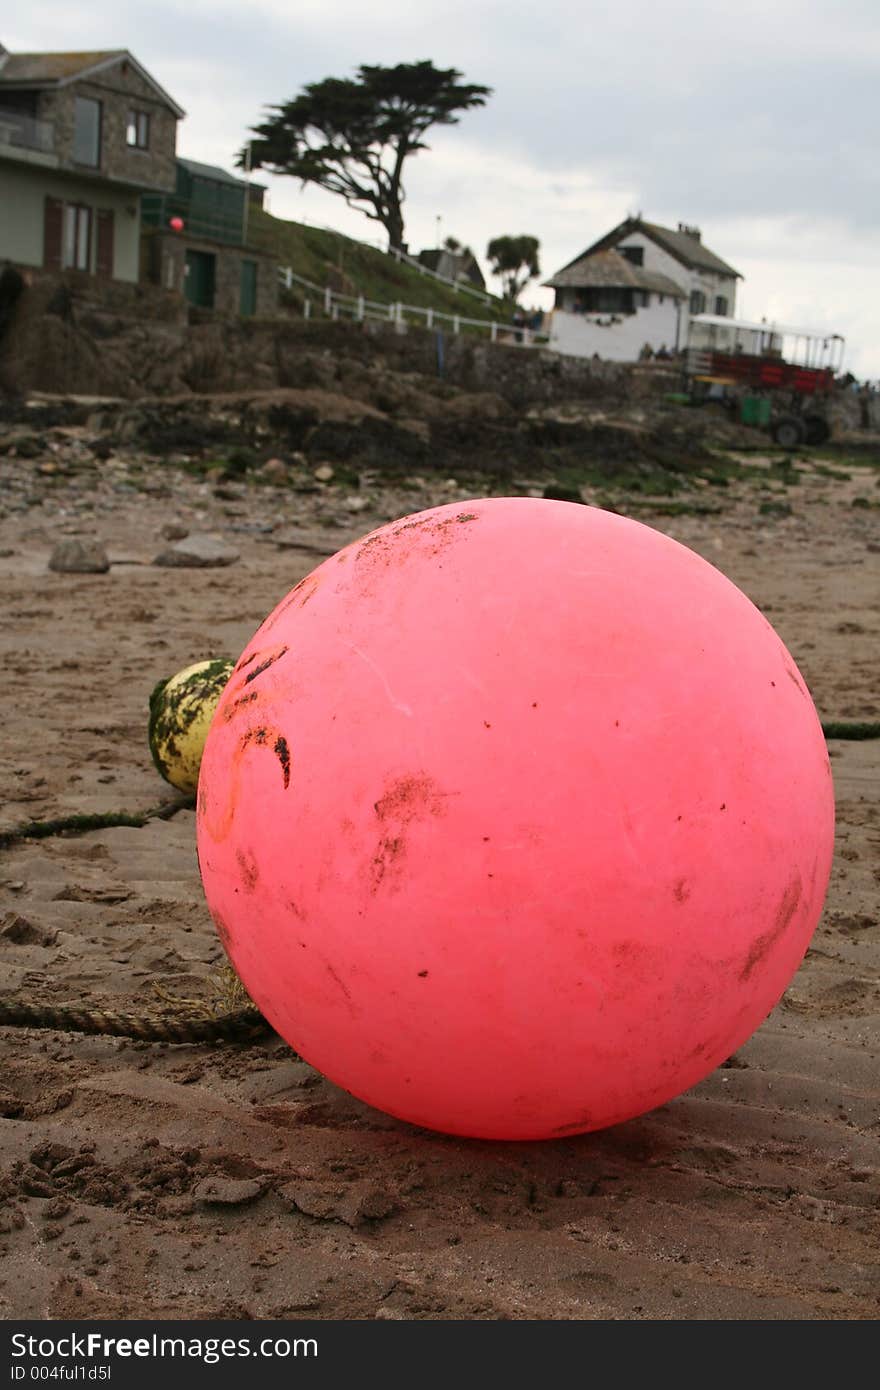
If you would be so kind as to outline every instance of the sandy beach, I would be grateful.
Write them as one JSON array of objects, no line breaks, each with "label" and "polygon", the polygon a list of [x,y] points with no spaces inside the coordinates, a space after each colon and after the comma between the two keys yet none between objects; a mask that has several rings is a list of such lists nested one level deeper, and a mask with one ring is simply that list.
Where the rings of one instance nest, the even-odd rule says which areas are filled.
[{"label": "sandy beach", "polygon": [[[659,1110],[608,1131],[532,1145],[470,1142],[421,1131],[371,1110],[315,1073],[274,1036],[246,1045],[165,1045],[20,1028],[0,1028],[0,1314],[3,1318],[714,1319],[875,1319],[880,1311],[880,853],[880,741],[831,741],[838,823],[834,870],[824,913],[804,962],[775,1012],[729,1064]],[[237,656],[264,616],[321,558],[394,516],[475,494],[459,479],[370,480],[359,490],[330,479],[306,491],[271,481],[224,480],[118,453],[92,458],[84,430],[71,427],[43,454],[4,458],[0,558],[6,703],[2,744],[3,832],[33,820],[148,810],[180,800],[159,778],[147,749],[147,698],[156,681],[203,657]],[[196,859],[194,812],[185,806],[163,820],[9,843],[0,862],[0,994],[137,1011],[154,1009],[164,996],[210,998],[223,953],[205,904]],[[667,515],[642,502],[637,515],[700,553],[742,588],[771,621],[798,663],[823,720],[878,720],[879,472],[868,458],[832,468],[797,462],[799,481],[775,510],[750,481],[734,481],[704,514]],[[152,564],[170,529],[215,534],[240,557],[226,568],[168,569]],[[58,542],[78,538],[103,544],[111,563],[107,573],[55,574],[47,565]]]}]

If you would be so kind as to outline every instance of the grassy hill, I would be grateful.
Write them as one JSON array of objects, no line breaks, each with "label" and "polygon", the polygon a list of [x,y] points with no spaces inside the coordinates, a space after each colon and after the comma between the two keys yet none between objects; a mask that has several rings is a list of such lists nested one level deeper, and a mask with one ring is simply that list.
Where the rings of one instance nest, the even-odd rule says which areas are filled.
[{"label": "grassy hill", "polygon": [[[276,256],[280,266],[289,266],[296,274],[322,288],[328,286],[336,293],[357,296],[382,304],[401,303],[452,315],[509,324],[511,319],[510,307],[494,295],[488,303],[469,293],[456,290],[366,244],[340,233],[277,218],[260,209],[251,209],[249,223],[249,241]],[[294,287],[293,299],[302,299],[303,289]]]}]

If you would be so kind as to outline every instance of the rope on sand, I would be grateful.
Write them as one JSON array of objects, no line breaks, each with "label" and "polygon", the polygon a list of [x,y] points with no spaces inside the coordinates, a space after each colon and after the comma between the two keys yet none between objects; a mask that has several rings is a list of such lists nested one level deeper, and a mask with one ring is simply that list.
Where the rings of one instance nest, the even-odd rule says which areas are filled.
[{"label": "rope on sand", "polygon": [[880,722],[827,722],[822,724],[822,729],[825,739],[866,740],[880,737]]},{"label": "rope on sand", "polygon": [[59,835],[77,835],[104,828],[122,827],[143,828],[151,819],[169,820],[181,810],[192,809],[195,803],[191,797],[155,806],[142,813],[117,812],[89,814],[76,814],[66,817],[30,821],[0,833],[0,851],[22,840],[47,838]]},{"label": "rope on sand", "polygon": [[67,1006],[57,1006],[0,996],[0,1026],[52,1029],[60,1031],[133,1038],[149,1042],[188,1043],[221,1041],[249,1042],[271,1032],[270,1026],[255,1005],[212,1016],[197,1017],[168,1014],[132,1014]]},{"label": "rope on sand", "polygon": [[[219,1012],[195,1013],[191,1007],[175,1012],[132,1014],[106,1009],[56,1005],[0,995],[0,1026],[37,1028],[96,1035],[127,1037],[144,1041],[182,1044],[222,1041],[246,1043],[264,1036],[272,1031],[261,1012],[252,1004]],[[76,835],[103,828],[121,826],[141,828],[153,819],[168,820],[181,810],[193,808],[193,798],[184,798],[173,802],[163,803],[140,814],[102,813],[28,822],[0,834],[0,850],[22,840],[47,838],[58,835]]]}]

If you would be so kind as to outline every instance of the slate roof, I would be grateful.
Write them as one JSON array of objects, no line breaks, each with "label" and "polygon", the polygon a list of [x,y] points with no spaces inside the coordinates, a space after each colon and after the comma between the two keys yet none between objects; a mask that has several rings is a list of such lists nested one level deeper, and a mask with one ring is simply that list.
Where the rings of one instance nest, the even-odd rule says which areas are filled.
[{"label": "slate roof", "polygon": [[686,292],[669,277],[657,272],[648,271],[634,264],[616,250],[611,249],[591,254],[587,252],[544,283],[552,288],[635,288],[667,295],[678,298],[686,298]]},{"label": "slate roof", "polygon": [[561,281],[559,277],[565,275],[586,258],[611,250],[635,232],[641,232],[689,269],[705,269],[721,275],[736,278],[743,278],[741,274],[710,250],[696,237],[684,231],[675,231],[632,216],[590,246],[546,283],[552,286],[559,284],[573,284],[569,279]]},{"label": "slate roof", "polygon": [[178,156],[177,162],[194,176],[240,187],[246,187],[246,180],[231,175],[219,166],[213,166]]},{"label": "slate roof", "polygon": [[181,117],[186,113],[127,50],[44,53],[17,53],[5,52],[0,67],[0,87],[13,86],[18,88],[63,86],[73,81],[86,78],[104,69],[126,60],[140,76],[154,88],[158,97],[168,105],[176,116]]},{"label": "slate roof", "polygon": [[[485,289],[485,279],[473,253],[454,252],[447,248],[424,249],[417,256],[418,261],[428,269],[447,275],[450,279],[458,277],[468,281],[474,285]],[[445,263],[446,269],[441,271],[440,267]]]},{"label": "slate roof", "polygon": [[653,223],[642,222],[640,228],[689,268],[703,268],[720,274],[738,278],[743,278],[739,272],[710,250],[698,239],[684,231],[674,231]]},{"label": "slate roof", "polygon": [[124,50],[52,53],[9,53],[2,69],[2,82],[39,83],[53,83],[68,78],[81,75],[85,72],[104,65],[109,60],[124,57]]}]

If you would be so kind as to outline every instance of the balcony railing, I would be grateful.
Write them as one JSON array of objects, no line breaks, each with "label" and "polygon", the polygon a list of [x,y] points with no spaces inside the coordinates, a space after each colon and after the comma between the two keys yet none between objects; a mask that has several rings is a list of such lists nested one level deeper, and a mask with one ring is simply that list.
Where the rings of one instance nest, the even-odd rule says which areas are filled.
[{"label": "balcony railing", "polygon": [[52,123],[39,120],[23,112],[0,107],[0,147],[9,146],[32,150],[51,155],[54,149],[54,128]]},{"label": "balcony railing", "polygon": [[274,240],[264,229],[245,218],[243,200],[241,208],[226,212],[200,206],[197,202],[174,195],[142,195],[141,209],[143,226],[168,230],[173,220],[180,219],[184,235],[194,239],[203,239],[270,252],[274,250]]}]

